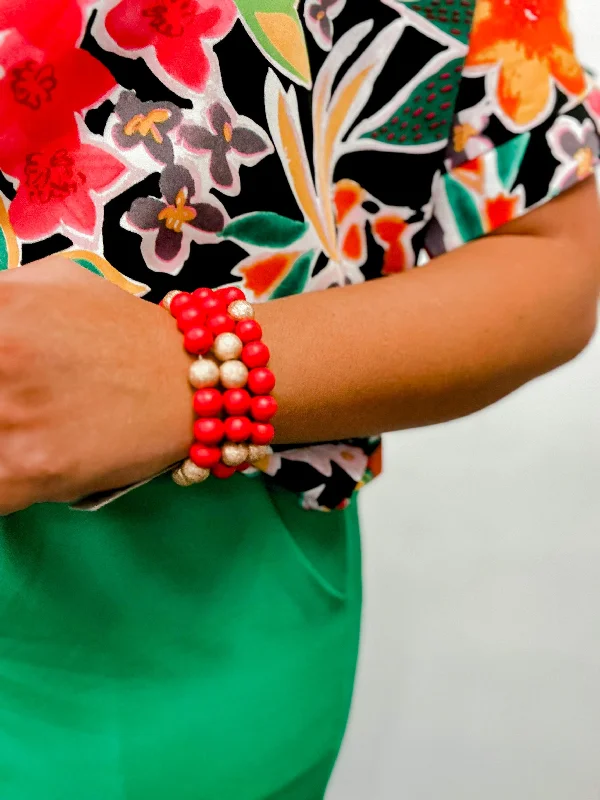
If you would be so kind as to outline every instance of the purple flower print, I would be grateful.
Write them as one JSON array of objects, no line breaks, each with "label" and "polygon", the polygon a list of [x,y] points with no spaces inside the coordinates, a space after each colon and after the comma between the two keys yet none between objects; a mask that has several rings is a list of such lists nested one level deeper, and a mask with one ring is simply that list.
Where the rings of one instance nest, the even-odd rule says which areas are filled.
[{"label": "purple flower print", "polygon": [[224,214],[217,206],[206,202],[192,202],[196,192],[196,186],[191,174],[186,168],[177,165],[167,167],[162,173],[159,186],[164,199],[150,197],[135,199],[127,216],[127,221],[132,228],[139,232],[156,232],[150,257],[146,259],[149,267],[155,270],[177,275],[189,252],[189,243],[195,232],[213,234],[222,230],[225,224]]},{"label": "purple flower print", "polygon": [[191,151],[197,153],[210,153],[209,173],[216,186],[230,190],[234,185],[234,173],[229,160],[252,159],[270,152],[270,143],[255,131],[244,125],[234,125],[230,114],[221,103],[217,102],[208,109],[208,119],[212,130],[197,125],[183,125],[180,132],[183,143]]},{"label": "purple flower print", "polygon": [[182,118],[182,114],[180,108],[169,102],[141,102],[133,92],[122,92],[115,107],[115,112],[120,122],[113,127],[113,138],[118,147],[122,149],[132,149],[142,144],[155,161],[165,165],[173,163],[173,145],[168,134],[180,125]]},{"label": "purple flower print", "polygon": [[304,15],[305,21],[315,40],[322,49],[328,51],[331,49],[333,40],[333,21],[341,12],[346,4],[346,0],[307,0],[304,9]]},{"label": "purple flower print", "polygon": [[592,121],[588,119],[581,123],[571,117],[564,117],[559,118],[547,135],[551,150],[556,159],[561,162],[555,173],[550,187],[553,194],[562,191],[592,175],[599,159],[600,153],[600,139]]}]

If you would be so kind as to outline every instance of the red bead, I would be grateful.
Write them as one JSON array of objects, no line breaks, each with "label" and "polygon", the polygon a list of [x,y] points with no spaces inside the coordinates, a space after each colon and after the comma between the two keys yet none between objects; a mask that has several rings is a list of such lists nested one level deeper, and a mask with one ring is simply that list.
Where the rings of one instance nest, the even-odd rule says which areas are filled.
[{"label": "red bead", "polygon": [[225,392],[223,396],[223,402],[226,413],[232,416],[242,416],[247,414],[250,409],[251,403],[251,396],[245,389],[230,389]]},{"label": "red bead", "polygon": [[250,390],[256,395],[265,395],[270,393],[273,389],[275,385],[275,376],[268,368],[260,367],[251,370],[249,374],[247,384]]},{"label": "red bead", "polygon": [[191,295],[198,300],[202,300],[208,297],[213,295],[213,290],[208,288],[200,288],[195,290]]},{"label": "red bead", "polygon": [[189,293],[185,292],[181,292],[174,297],[171,302],[170,307],[170,311],[173,317],[177,317],[180,312],[187,306],[192,302],[192,297]]},{"label": "red bead", "polygon": [[222,420],[215,418],[201,418],[196,421],[194,425],[194,435],[196,440],[201,443],[207,445],[216,445],[220,443],[224,436],[224,426]]},{"label": "red bead", "polygon": [[227,479],[233,476],[237,471],[236,467],[230,467],[226,465],[219,461],[218,463],[213,466],[211,472],[214,477],[220,479]]},{"label": "red bead", "polygon": [[195,391],[193,402],[194,412],[201,417],[217,417],[222,410],[223,400],[222,394],[217,389],[211,388],[206,388]]},{"label": "red bead", "polygon": [[227,309],[223,300],[214,293],[209,296],[204,298],[199,301],[200,308],[206,313],[207,317],[211,317],[217,314],[225,314]]},{"label": "red bead", "polygon": [[235,321],[230,316],[225,313],[220,313],[212,316],[208,319],[207,324],[208,327],[212,332],[215,337],[222,333],[232,333],[235,329]]},{"label": "red bead", "polygon": [[251,413],[253,418],[258,422],[267,422],[277,413],[278,407],[277,402],[273,396],[268,395],[264,396],[258,396],[253,398],[251,404]]},{"label": "red bead", "polygon": [[214,343],[214,338],[211,332],[205,327],[194,327],[187,331],[184,338],[184,346],[187,351],[194,355],[202,355],[208,352]]},{"label": "red bead", "polygon": [[232,303],[238,300],[245,300],[246,298],[245,293],[238,287],[223,287],[215,291],[215,294],[221,298],[227,307]]},{"label": "red bead", "polygon": [[217,447],[209,447],[203,444],[195,443],[190,449],[190,458],[197,466],[209,469],[219,463],[221,456],[221,450]]},{"label": "red bead", "polygon": [[181,332],[185,333],[194,327],[203,326],[206,320],[206,315],[204,311],[199,308],[196,304],[191,303],[187,305],[178,313],[177,318],[178,327]]},{"label": "red bead", "polygon": [[268,445],[273,441],[275,434],[275,428],[269,423],[256,422],[253,426],[251,438],[252,443],[256,445]]},{"label": "red bead", "polygon": [[245,345],[242,351],[241,359],[246,366],[250,369],[260,367],[266,367],[270,359],[270,352],[267,346],[263,342],[255,341]]},{"label": "red bead", "polygon": [[236,466],[236,471],[238,472],[242,472],[249,468],[251,465],[247,462],[245,462],[237,467]]},{"label": "red bead", "polygon": [[246,441],[250,436],[253,430],[252,423],[248,417],[242,416],[233,416],[227,418],[224,423],[225,429],[225,433],[228,439],[233,442],[238,443]]},{"label": "red bead", "polygon": [[259,323],[254,320],[241,320],[236,327],[236,334],[244,344],[262,339],[263,334],[262,328]]}]

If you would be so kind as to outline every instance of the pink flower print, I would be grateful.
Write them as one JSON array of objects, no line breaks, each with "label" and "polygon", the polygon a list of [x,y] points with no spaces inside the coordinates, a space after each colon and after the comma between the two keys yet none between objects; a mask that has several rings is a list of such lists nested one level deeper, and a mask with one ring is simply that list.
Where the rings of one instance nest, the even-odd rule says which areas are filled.
[{"label": "pink flower print", "polygon": [[40,240],[66,228],[90,237],[94,236],[99,216],[93,195],[103,192],[118,180],[126,169],[120,161],[99,147],[79,143],[73,144],[70,139],[64,142],[58,141],[50,142],[46,149],[28,153],[18,176],[20,184],[9,210],[9,216],[16,235],[24,241]]},{"label": "pink flower print", "polygon": [[177,82],[196,92],[202,92],[206,86],[211,70],[211,64],[202,40],[218,40],[229,32],[235,22],[237,11],[233,0],[121,0],[106,16],[105,25],[107,34],[123,50],[137,52],[149,47],[154,49],[157,61],[167,74]]}]

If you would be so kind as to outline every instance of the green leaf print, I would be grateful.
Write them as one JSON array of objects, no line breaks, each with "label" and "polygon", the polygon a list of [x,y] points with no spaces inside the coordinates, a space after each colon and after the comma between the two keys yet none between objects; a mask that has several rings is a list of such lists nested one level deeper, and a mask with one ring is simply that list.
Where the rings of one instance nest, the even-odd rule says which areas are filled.
[{"label": "green leaf print", "polygon": [[505,188],[509,191],[513,188],[532,135],[529,133],[523,133],[498,147],[496,151],[498,175]]},{"label": "green leaf print", "polygon": [[0,271],[8,270],[9,266],[9,253],[6,236],[5,237],[4,231],[0,229]]},{"label": "green leaf print", "polygon": [[449,175],[445,175],[445,180],[446,190],[449,204],[453,212],[457,226],[463,242],[468,242],[483,236],[485,233],[479,210],[474,200],[470,191]]},{"label": "green leaf print", "polygon": [[302,293],[309,278],[314,258],[314,251],[309,251],[298,258],[284,279],[277,287],[271,295],[271,299],[276,299]]},{"label": "green leaf print", "polygon": [[224,238],[231,238],[243,243],[265,248],[276,249],[286,248],[303,237],[308,229],[308,223],[300,222],[284,217],[272,212],[256,212],[235,219],[227,225],[219,235]]},{"label": "green leaf print", "polygon": [[311,77],[307,46],[302,25],[297,10],[298,0],[235,0],[242,21],[256,43],[270,61],[293,80],[307,87],[311,86]]},{"label": "green leaf print", "polygon": [[74,258],[74,262],[78,264],[93,273],[103,278],[103,273],[90,261],[86,259],[82,258]]}]

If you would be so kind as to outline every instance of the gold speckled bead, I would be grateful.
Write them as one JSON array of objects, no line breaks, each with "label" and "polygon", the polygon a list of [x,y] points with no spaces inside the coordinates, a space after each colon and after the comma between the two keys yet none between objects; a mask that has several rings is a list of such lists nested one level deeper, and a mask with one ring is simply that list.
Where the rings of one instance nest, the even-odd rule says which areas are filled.
[{"label": "gold speckled bead", "polygon": [[220,333],[215,339],[213,347],[213,352],[218,359],[223,362],[238,359],[241,354],[243,348],[243,344],[240,338],[233,333]]},{"label": "gold speckled bead", "polygon": [[230,304],[228,308],[228,313],[234,320],[239,321],[247,319],[253,319],[255,315],[253,306],[248,302],[244,300],[237,300]]},{"label": "gold speckled bead", "polygon": [[172,477],[175,483],[180,486],[185,487],[204,482],[210,475],[210,470],[198,466],[192,461],[188,459],[177,469],[172,473]]},{"label": "gold speckled bead", "polygon": [[247,461],[248,457],[248,445],[242,444],[227,442],[222,447],[222,453],[221,458],[224,464],[231,467],[237,467]]},{"label": "gold speckled bead", "polygon": [[189,371],[189,381],[194,388],[198,389],[215,387],[219,383],[220,377],[219,365],[213,360],[209,358],[201,358],[191,364]]},{"label": "gold speckled bead", "polygon": [[176,290],[172,290],[164,297],[160,304],[164,308],[168,311],[170,311],[171,303],[174,298],[182,292]]},{"label": "gold speckled bead", "polygon": [[273,454],[272,448],[268,446],[264,446],[254,445],[251,444],[248,449],[248,462],[252,464],[257,462]]},{"label": "gold speckled bead", "polygon": [[222,385],[225,389],[231,389],[242,388],[246,385],[248,378],[248,369],[241,361],[235,360],[230,361],[225,361],[220,368],[220,377]]}]

